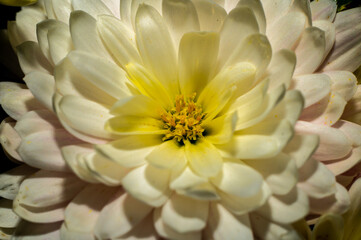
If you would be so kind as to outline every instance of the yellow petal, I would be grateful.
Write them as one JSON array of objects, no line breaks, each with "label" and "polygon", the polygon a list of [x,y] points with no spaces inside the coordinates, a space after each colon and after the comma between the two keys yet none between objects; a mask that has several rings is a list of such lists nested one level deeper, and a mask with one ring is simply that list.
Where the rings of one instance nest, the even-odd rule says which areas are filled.
[{"label": "yellow petal", "polygon": [[185,147],[186,155],[189,162],[191,168],[199,175],[205,177],[209,177],[216,176],[222,168],[222,158],[220,154],[216,148],[212,144],[205,140],[201,139],[194,143],[186,142]]},{"label": "yellow petal", "polygon": [[38,1],[36,0],[0,0],[0,4],[11,6],[24,6],[36,3]]}]

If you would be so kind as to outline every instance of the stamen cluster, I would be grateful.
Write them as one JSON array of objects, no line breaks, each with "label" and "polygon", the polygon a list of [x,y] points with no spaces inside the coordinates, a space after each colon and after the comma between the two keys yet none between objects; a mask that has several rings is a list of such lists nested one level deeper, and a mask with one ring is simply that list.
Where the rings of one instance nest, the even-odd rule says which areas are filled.
[{"label": "stamen cluster", "polygon": [[193,93],[190,97],[186,98],[181,94],[176,96],[175,102],[175,106],[170,110],[166,112],[161,114],[161,118],[165,124],[164,128],[169,130],[162,139],[163,141],[170,140],[174,138],[179,142],[184,142],[185,140],[189,140],[194,141],[198,138],[203,136],[204,129],[201,124],[206,115],[206,114],[202,112],[202,108],[195,103],[194,100],[197,93]]}]

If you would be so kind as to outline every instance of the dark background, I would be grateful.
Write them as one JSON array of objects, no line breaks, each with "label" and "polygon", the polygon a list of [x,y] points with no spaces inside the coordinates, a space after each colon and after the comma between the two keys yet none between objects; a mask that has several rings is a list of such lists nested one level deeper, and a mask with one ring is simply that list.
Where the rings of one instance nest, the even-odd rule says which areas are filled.
[{"label": "dark background", "polygon": [[[20,11],[20,8],[16,7],[10,7],[2,5],[0,5],[0,31],[1,31],[7,27],[7,22],[10,20],[15,20],[15,16],[17,11]],[[5,60],[13,58],[6,54],[5,58],[1,58],[0,61],[0,81],[14,81],[18,82],[22,81],[21,77],[18,76],[14,73],[9,70],[6,66],[7,62],[8,61]],[[10,161],[5,154],[2,148],[0,146],[0,172],[3,172],[12,168],[17,165],[16,164]],[[0,108],[0,121],[7,117],[7,114],[3,111],[1,107]],[[0,55],[4,56],[4,52],[3,48],[5,43],[1,41],[0,42],[1,46],[0,47]]]},{"label": "dark background", "polygon": [[[4,53],[3,47],[5,43],[0,41],[0,56],[3,56],[0,60],[0,81],[7,81],[20,82],[22,81],[22,77],[15,73],[11,71],[6,67],[7,59],[11,59],[15,56],[6,55],[4,59]],[[16,12],[21,10],[19,7],[12,7],[0,5],[0,31],[7,28],[7,21],[15,20]],[[338,0],[338,11],[346,10],[347,9],[361,6],[361,0]],[[2,149],[0,149],[0,172],[3,172],[15,166],[17,166],[7,158]],[[0,106],[0,121],[8,116],[5,113]]]}]

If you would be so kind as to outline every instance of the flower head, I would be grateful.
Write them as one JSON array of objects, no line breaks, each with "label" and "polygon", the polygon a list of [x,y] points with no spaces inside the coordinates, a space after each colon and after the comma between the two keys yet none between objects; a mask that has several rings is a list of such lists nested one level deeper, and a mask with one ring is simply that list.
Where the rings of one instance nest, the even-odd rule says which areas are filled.
[{"label": "flower head", "polygon": [[[35,223],[47,223],[48,233],[59,234],[64,239],[85,237],[102,239],[138,236],[142,227],[149,238],[194,239],[206,238],[223,239],[237,239],[241,235],[248,239],[288,236],[295,239],[299,236],[291,224],[309,213],[309,198],[313,207],[324,202],[323,198],[344,196],[345,189],[336,184],[334,175],[311,156],[319,144],[317,136],[294,133],[293,128],[303,109],[304,101],[300,92],[289,88],[305,89],[294,84],[293,76],[315,71],[320,64],[320,55],[313,59],[301,55],[316,41],[324,45],[321,30],[312,27],[308,2],[300,1],[278,7],[281,16],[272,15],[274,0],[263,3],[255,1],[226,1],[223,5],[210,1],[149,1],[147,5],[134,1],[48,1],[24,9],[17,15],[17,21],[9,24],[10,41],[16,46],[26,85],[4,83],[1,87],[3,108],[17,122],[5,121],[2,127],[2,144],[12,157],[40,170],[35,175],[29,176],[35,170],[27,166],[16,186],[25,178],[15,195],[7,198],[14,201],[14,211],[22,218]],[[348,207],[347,198],[330,206],[344,210]],[[290,29],[295,30],[297,34],[283,35]]]}]

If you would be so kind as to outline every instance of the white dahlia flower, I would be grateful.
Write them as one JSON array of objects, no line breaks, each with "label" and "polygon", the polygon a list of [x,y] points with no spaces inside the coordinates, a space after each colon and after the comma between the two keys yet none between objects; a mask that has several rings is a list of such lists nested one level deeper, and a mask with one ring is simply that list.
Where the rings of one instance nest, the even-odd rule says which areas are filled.
[{"label": "white dahlia flower", "polygon": [[[6,82],[0,85],[0,104],[12,119],[4,120],[1,127],[1,143],[9,156],[25,164],[0,176],[0,196],[4,198],[0,207],[5,214],[0,216],[0,227],[5,236],[14,238],[57,239],[241,239],[301,239],[292,224],[309,214],[309,202],[325,206],[325,210],[313,212],[345,211],[349,203],[347,192],[341,185],[336,183],[334,175],[312,155],[318,145],[318,136],[305,134],[296,126],[301,134],[294,134],[294,126],[303,108],[303,99],[297,88],[305,95],[306,107],[320,91],[307,95],[313,86],[305,74],[317,80],[315,72],[328,52],[320,50],[318,43],[324,44],[324,31],[312,26],[311,12],[308,1],[251,1],[165,0],[161,1],[71,0],[44,0],[35,5],[23,8],[18,14],[15,22],[9,23],[9,38],[17,53],[26,85]],[[313,54],[323,56],[319,61]]]}]

